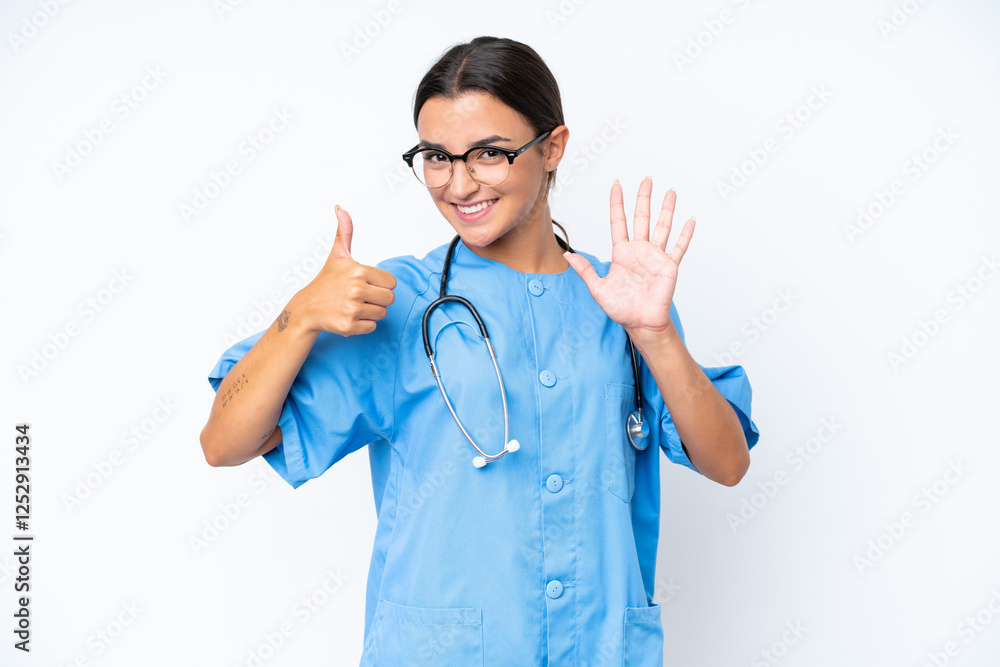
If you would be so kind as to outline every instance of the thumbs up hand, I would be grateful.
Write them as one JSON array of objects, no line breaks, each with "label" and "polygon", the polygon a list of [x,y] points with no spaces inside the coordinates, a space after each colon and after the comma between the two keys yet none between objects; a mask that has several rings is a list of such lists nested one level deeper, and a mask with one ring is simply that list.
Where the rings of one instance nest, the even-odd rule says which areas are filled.
[{"label": "thumbs up hand", "polygon": [[309,331],[325,331],[345,336],[369,333],[375,330],[377,321],[387,315],[387,307],[393,303],[396,280],[388,271],[361,264],[353,259],[350,253],[353,225],[351,218],[347,211],[336,206],[336,214],[338,226],[334,242],[326,262],[314,279],[293,296],[299,316]]}]

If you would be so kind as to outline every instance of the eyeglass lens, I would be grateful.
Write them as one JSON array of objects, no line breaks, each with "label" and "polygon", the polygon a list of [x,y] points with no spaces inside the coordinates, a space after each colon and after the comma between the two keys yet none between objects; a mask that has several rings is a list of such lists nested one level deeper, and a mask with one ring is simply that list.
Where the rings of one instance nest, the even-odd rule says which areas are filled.
[{"label": "eyeglass lens", "polygon": [[[495,149],[483,148],[471,153],[465,165],[475,180],[484,186],[493,186],[502,183],[510,173],[510,164],[507,156]],[[453,166],[446,156],[431,149],[426,149],[415,154],[413,158],[413,171],[420,182],[429,187],[442,187],[450,181]]]}]

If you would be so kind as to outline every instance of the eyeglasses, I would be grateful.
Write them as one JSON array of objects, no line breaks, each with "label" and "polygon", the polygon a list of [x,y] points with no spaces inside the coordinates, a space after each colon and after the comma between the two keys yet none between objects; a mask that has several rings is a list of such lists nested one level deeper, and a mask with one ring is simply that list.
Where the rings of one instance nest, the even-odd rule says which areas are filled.
[{"label": "eyeglasses", "polygon": [[433,148],[419,148],[419,144],[402,155],[403,160],[411,167],[416,177],[423,185],[433,189],[443,187],[450,182],[453,172],[453,162],[459,159],[463,161],[470,176],[483,186],[492,187],[503,183],[509,175],[514,158],[522,153],[550,134],[551,129],[517,150],[491,146],[478,146],[471,148],[462,155],[453,155],[444,150]]}]

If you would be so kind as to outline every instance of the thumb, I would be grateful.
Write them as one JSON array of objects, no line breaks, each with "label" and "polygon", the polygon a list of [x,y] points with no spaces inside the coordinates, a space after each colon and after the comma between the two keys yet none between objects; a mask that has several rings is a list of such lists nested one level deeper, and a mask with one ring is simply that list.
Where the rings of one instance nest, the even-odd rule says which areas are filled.
[{"label": "thumb", "polygon": [[597,282],[600,278],[589,261],[573,252],[567,251],[563,254],[567,260],[579,276],[581,277],[591,293],[593,295],[597,286]]},{"label": "thumb", "polygon": [[335,214],[337,222],[337,230],[332,249],[330,255],[339,257],[350,256],[353,231],[353,224],[350,215],[338,205],[335,205]]}]

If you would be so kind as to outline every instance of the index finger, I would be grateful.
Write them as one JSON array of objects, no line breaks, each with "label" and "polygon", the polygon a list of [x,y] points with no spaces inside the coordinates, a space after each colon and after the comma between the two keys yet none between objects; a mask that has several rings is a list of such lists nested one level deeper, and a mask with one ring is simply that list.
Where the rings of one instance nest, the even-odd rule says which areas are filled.
[{"label": "index finger", "polygon": [[394,289],[397,282],[393,274],[386,270],[375,267],[366,267],[365,279],[371,285],[390,289]]},{"label": "index finger", "polygon": [[622,242],[629,241],[628,236],[627,223],[624,211],[622,189],[619,180],[615,179],[612,187],[610,200],[611,226],[612,245]]}]

